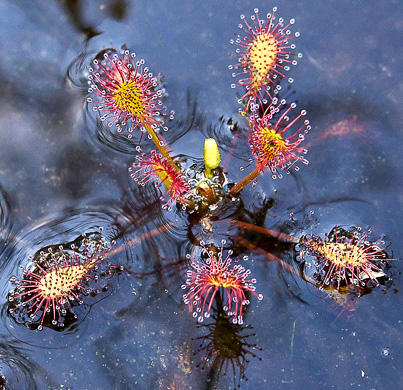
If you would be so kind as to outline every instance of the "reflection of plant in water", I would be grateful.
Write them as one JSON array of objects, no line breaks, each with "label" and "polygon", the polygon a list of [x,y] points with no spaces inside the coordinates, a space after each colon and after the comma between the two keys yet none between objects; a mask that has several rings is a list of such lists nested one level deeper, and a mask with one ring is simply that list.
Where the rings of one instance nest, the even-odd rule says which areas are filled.
[{"label": "reflection of plant in water", "polygon": [[347,286],[351,284],[359,286],[365,286],[370,280],[374,286],[379,284],[378,279],[386,277],[386,275],[382,268],[385,261],[395,260],[389,258],[382,241],[370,242],[367,239],[370,231],[360,236],[359,233],[360,229],[350,232],[335,226],[324,240],[320,237],[313,235],[303,238],[301,244],[302,248],[301,252],[302,256],[309,255],[315,258],[313,262],[317,270],[315,277],[318,282],[323,286],[329,285],[339,290],[341,286]]},{"label": "reflection of plant in water", "polygon": [[352,285],[347,285],[349,286],[342,287],[338,290],[334,290],[329,286],[324,286],[323,289],[326,293],[329,288],[328,296],[334,301],[331,311],[337,314],[335,321],[340,318],[344,317],[348,319],[352,317],[354,313],[358,306],[359,299],[365,294],[369,293],[371,290],[365,287]]},{"label": "reflection of plant in water", "polygon": [[30,259],[32,263],[26,268],[20,267],[24,270],[23,279],[14,278],[10,280],[18,285],[9,293],[9,310],[11,314],[20,310],[26,311],[31,318],[31,322],[39,323],[38,329],[42,329],[45,319],[49,314],[52,318],[51,325],[64,327],[63,319],[67,314],[67,309],[76,318],[72,307],[82,303],[81,296],[91,291],[88,286],[88,282],[95,277],[90,273],[96,268],[97,264],[103,261],[106,254],[114,244],[104,241],[100,232],[98,237],[83,235],[81,239],[77,240],[68,247],[60,246],[56,249],[51,247]]},{"label": "reflection of plant in water", "polygon": [[191,266],[193,270],[188,271],[188,277],[185,284],[181,288],[190,290],[183,297],[185,303],[189,305],[189,311],[193,311],[193,316],[198,318],[199,323],[203,321],[204,317],[208,318],[216,295],[223,289],[227,297],[224,308],[228,315],[233,318],[233,323],[243,324],[243,306],[248,305],[250,303],[246,296],[246,292],[250,292],[261,300],[264,296],[255,292],[255,287],[256,279],[246,279],[250,274],[250,270],[246,269],[241,265],[236,263],[247,260],[247,255],[241,260],[233,261],[230,257],[232,251],[230,250],[225,258],[223,258],[223,246],[226,242],[223,240],[220,252],[215,246],[205,247],[202,242],[203,254],[209,256],[205,259],[199,260],[191,259]]},{"label": "reflection of plant in water", "polygon": [[199,348],[198,353],[205,353],[203,357],[200,365],[203,369],[210,368],[208,375],[210,379],[216,378],[216,382],[214,388],[218,388],[219,380],[222,374],[226,375],[230,367],[234,378],[234,385],[240,387],[240,380],[247,380],[245,373],[249,363],[248,356],[258,358],[254,351],[260,350],[256,344],[252,344],[247,341],[247,338],[255,336],[255,334],[241,335],[244,330],[251,329],[251,326],[243,326],[232,323],[224,311],[220,308],[217,313],[212,316],[214,320],[213,323],[198,325],[207,329],[209,333],[206,335],[198,337],[194,340],[202,340]]}]

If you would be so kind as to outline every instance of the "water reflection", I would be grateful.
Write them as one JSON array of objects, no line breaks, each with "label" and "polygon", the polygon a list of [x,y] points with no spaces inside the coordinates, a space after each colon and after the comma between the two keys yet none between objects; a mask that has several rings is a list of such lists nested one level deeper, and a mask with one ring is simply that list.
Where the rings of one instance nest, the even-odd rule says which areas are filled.
[{"label": "water reflection", "polygon": [[[192,352],[190,348],[190,341],[193,325],[179,310],[176,301],[160,288],[158,282],[151,284],[146,281],[139,285],[132,299],[128,299],[125,307],[116,313],[117,320],[115,326],[103,329],[102,335],[94,340],[92,348],[96,353],[96,362],[107,375],[108,384],[112,387],[117,387],[121,386],[128,389],[150,387],[158,389],[175,388],[189,388],[194,386],[201,388],[203,380],[199,372],[191,369]],[[147,357],[143,359],[138,356]]]},{"label": "water reflection", "polygon": [[256,336],[256,333],[241,334],[253,328],[249,325],[243,325],[235,324],[230,320],[225,312],[220,308],[214,313],[212,317],[214,321],[209,324],[202,324],[197,327],[204,329],[207,333],[194,339],[201,341],[198,350],[195,355],[201,356],[201,362],[195,366],[200,367],[204,370],[208,369],[207,379],[212,382],[206,386],[206,389],[218,389],[220,383],[221,377],[228,374],[233,377],[234,388],[240,387],[242,381],[247,380],[246,371],[251,358],[255,358],[262,360],[257,354],[261,349],[255,344],[248,341],[248,338]]},{"label": "water reflection", "polygon": [[9,215],[9,201],[8,196],[0,186],[0,254],[7,249],[8,246],[10,246],[12,234],[11,236],[12,224]]},{"label": "water reflection", "polygon": [[[330,96],[325,94],[312,101],[307,100],[307,109],[311,112],[316,125],[323,128],[322,134],[309,142],[310,152],[314,154],[317,166],[321,166],[321,172],[311,172],[314,181],[317,175],[333,175],[335,180],[326,187],[326,196],[333,197],[333,193],[350,195],[357,192],[357,185],[363,188],[361,192],[367,193],[374,189],[381,191],[389,188],[393,188],[394,180],[398,177],[397,168],[392,160],[388,159],[386,151],[394,150],[392,144],[398,140],[392,123],[393,115],[388,115],[389,107],[369,102],[367,98],[359,95],[354,95],[346,99],[344,94]],[[329,150],[333,151],[332,156],[327,155]],[[383,137],[384,133],[388,133],[388,137]],[[337,107],[336,113],[333,107]]]},{"label": "water reflection", "polygon": [[[255,187],[247,187],[240,196],[230,199],[223,195],[213,210],[205,206],[202,213],[189,213],[179,208],[161,211],[160,192],[151,184],[142,188],[129,181],[127,169],[134,160],[136,143],[112,131],[83,106],[87,90],[87,66],[100,48],[127,41],[144,54],[165,64],[172,99],[183,93],[166,138],[186,167],[195,172],[202,170],[202,143],[207,136],[216,138],[225,154],[221,168],[230,182],[241,176],[239,165],[248,165],[247,124],[243,117],[234,115],[236,99],[224,74],[228,56],[227,27],[246,4],[235,1],[229,9],[210,2],[195,4],[132,3],[124,0],[108,0],[100,4],[75,0],[69,2],[53,1],[45,7],[34,1],[30,7],[18,0],[3,9],[10,27],[4,29],[1,81],[3,126],[2,183],[12,197],[0,198],[2,304],[10,288],[9,279],[39,251],[73,241],[103,225],[106,240],[118,240],[107,261],[125,268],[112,276],[100,269],[98,281],[89,281],[97,296],[85,296],[85,306],[74,308],[79,317],[65,320],[65,328],[62,332],[33,331],[18,325],[3,312],[2,333],[9,333],[0,347],[9,360],[1,366],[8,385],[14,382],[11,365],[14,358],[23,363],[26,374],[15,387],[49,388],[91,386],[95,388],[207,388],[224,386],[223,373],[230,375],[229,385],[246,387],[347,387],[351,385],[394,388],[398,379],[395,368],[401,346],[399,330],[399,295],[388,288],[394,269],[383,268],[382,288],[372,288],[364,301],[364,286],[341,286],[335,290],[322,283],[327,277],[299,257],[295,238],[317,231],[330,231],[337,216],[338,223],[372,225],[377,232],[399,236],[399,154],[394,151],[397,142],[399,89],[390,82],[370,97],[372,78],[379,87],[385,79],[367,71],[383,66],[375,52],[358,60],[357,79],[352,84],[341,64],[322,67],[328,77],[336,70],[338,90],[307,71],[304,82],[305,99],[298,95],[311,116],[314,130],[310,141],[310,164],[304,172],[278,181],[262,176]],[[250,268],[265,299],[247,306],[247,323],[253,322],[257,335],[252,337],[247,327],[232,324],[218,308],[210,323],[198,328],[180,300],[187,272],[191,266],[186,253],[198,258],[202,239],[218,247],[224,238],[237,256],[251,255]],[[372,38],[380,46],[378,31],[369,36],[362,27],[362,20],[400,30],[391,13],[396,3],[370,14],[372,6],[359,10],[364,17],[356,18],[358,8],[345,1],[339,4],[304,4],[298,12],[314,25],[325,23],[329,33],[302,43],[322,46],[320,58],[331,58],[330,36],[362,40],[365,47]],[[390,39],[382,60],[397,60],[396,40]],[[345,321],[332,322],[337,315],[351,317],[359,300],[363,315]],[[37,384],[42,373],[55,378],[57,383]],[[358,84],[368,96],[368,100],[350,93]],[[198,83],[203,86],[200,106],[193,88]],[[324,16],[344,7],[329,25]],[[147,138],[141,140],[144,151],[155,148]],[[68,62],[67,88],[62,83]],[[355,48],[349,59],[348,70],[357,53]],[[383,360],[381,352],[386,346],[389,357]],[[18,338],[28,350],[22,354]],[[354,34],[346,19],[358,29]],[[127,22],[111,23],[108,17]],[[336,314],[329,316],[326,311],[336,309]],[[312,38],[318,29],[308,29]],[[283,2],[286,13],[291,3]],[[265,369],[258,362],[263,357]]]},{"label": "water reflection", "polygon": [[88,40],[97,35],[101,32],[95,27],[84,21],[83,14],[84,9],[82,0],[63,0],[58,2],[64,7],[67,12],[66,13],[69,17],[71,22],[78,31],[83,33],[86,35],[86,39]]},{"label": "water reflection", "polygon": [[89,14],[85,1],[79,0],[59,0],[55,1],[64,12],[62,12],[53,4],[50,6],[44,6],[38,1],[33,1],[34,7],[27,7],[21,0],[14,2],[22,11],[26,13],[27,18],[42,26],[47,31],[52,31],[52,35],[57,37],[62,40],[66,39],[63,35],[61,26],[57,23],[49,24],[49,20],[54,20],[63,21],[63,24],[71,25],[78,33],[84,35],[86,41],[100,34],[101,30],[98,27],[103,18],[112,18],[116,20],[124,20],[130,7],[130,1],[124,0],[107,0],[103,6],[93,8],[93,13]]},{"label": "water reflection", "polygon": [[8,390],[25,388],[35,390],[47,387],[57,388],[57,381],[53,381],[45,369],[45,368],[33,360],[29,358],[29,350],[27,346],[9,337],[3,337],[2,341],[0,344],[0,389]]}]

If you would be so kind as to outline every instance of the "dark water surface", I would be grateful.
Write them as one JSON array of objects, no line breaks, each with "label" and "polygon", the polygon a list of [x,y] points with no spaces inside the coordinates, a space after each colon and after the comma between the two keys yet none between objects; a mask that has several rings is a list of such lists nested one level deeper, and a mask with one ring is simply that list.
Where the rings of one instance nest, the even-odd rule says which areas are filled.
[{"label": "dark water surface", "polygon": [[[301,277],[295,246],[240,231],[229,222],[236,219],[298,236],[313,232],[322,236],[336,225],[361,226],[364,231],[371,229],[373,240],[384,237],[391,258],[402,257],[402,160],[403,96],[402,69],[403,9],[400,1],[282,1],[277,4],[264,1],[132,1],[128,0],[82,1],[1,1],[0,5],[0,191],[0,302],[2,307],[0,327],[0,373],[7,389],[230,389],[238,385],[240,370],[245,376],[240,383],[241,389],[403,389],[401,262],[395,261],[389,271],[391,281],[343,307]],[[224,210],[213,224],[213,233],[206,234],[182,212],[161,210],[154,186],[138,187],[127,173],[136,153],[134,143],[103,128],[86,106],[87,67],[94,55],[103,49],[125,45],[144,59],[154,73],[162,72],[168,93],[167,108],[176,112],[166,137],[176,155],[183,154],[191,161],[202,162],[204,138],[214,136],[218,141],[230,180],[235,182],[244,176],[239,167],[247,165],[251,154],[244,138],[229,159],[231,134],[228,118],[246,128],[246,123],[239,115],[229,64],[234,63],[230,41],[238,30],[239,14],[251,15],[257,6],[263,16],[277,5],[279,16],[297,19],[293,30],[302,33],[295,43],[304,56],[290,73],[295,80],[289,93],[308,114],[312,129],[307,137],[309,165],[278,181],[268,173],[243,191],[242,205]],[[22,325],[8,313],[6,304],[12,276],[21,275],[20,265],[26,266],[36,251],[70,242],[102,226],[105,239],[116,239],[116,253],[107,260],[117,269],[114,275],[100,273],[83,305],[76,308],[77,318],[58,331],[46,326],[41,331]],[[186,278],[186,253],[197,253],[193,243],[202,238],[219,244],[222,238],[239,247],[239,234],[256,247],[245,250],[262,302],[251,296],[243,327],[212,319],[199,326],[181,300],[181,286]],[[222,347],[238,345],[225,355],[217,355],[217,336]],[[275,254],[282,262],[268,260],[267,253]],[[144,139],[143,151],[153,147]]]}]

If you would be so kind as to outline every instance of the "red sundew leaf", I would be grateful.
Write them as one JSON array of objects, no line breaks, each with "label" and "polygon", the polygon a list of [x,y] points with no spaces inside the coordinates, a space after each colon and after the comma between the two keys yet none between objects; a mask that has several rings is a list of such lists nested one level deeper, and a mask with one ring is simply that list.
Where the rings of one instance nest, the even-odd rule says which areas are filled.
[{"label": "red sundew leaf", "polygon": [[233,317],[233,323],[243,324],[243,306],[248,305],[249,301],[244,294],[248,291],[259,298],[259,300],[263,299],[262,295],[255,292],[256,279],[247,279],[251,271],[243,267],[240,262],[247,259],[247,257],[235,261],[230,258],[232,251],[228,251],[227,257],[223,258],[223,246],[225,242],[223,239],[221,250],[217,253],[210,251],[203,244],[203,252],[208,255],[208,258],[199,260],[191,259],[191,264],[192,270],[188,270],[186,283],[181,288],[189,291],[183,297],[184,302],[189,305],[189,311],[193,312],[193,316],[198,318],[198,322],[202,322],[204,318],[208,318],[215,298],[219,291],[223,290],[227,297],[224,308],[227,312],[228,316]]},{"label": "red sundew leaf", "polygon": [[136,60],[136,53],[131,53],[127,50],[122,50],[120,57],[116,52],[111,56],[105,51],[102,60],[94,59],[89,70],[90,75],[88,76],[90,84],[89,93],[96,96],[87,98],[87,102],[93,104],[93,110],[101,112],[101,121],[109,120],[108,127],[115,125],[118,131],[127,128],[130,138],[135,128],[149,126],[156,129],[161,127],[165,130],[163,118],[165,109],[161,100],[167,95],[164,88],[158,88],[158,81],[144,64],[144,59]]},{"label": "red sundew leaf", "polygon": [[[298,32],[292,34],[289,29],[290,25],[294,24],[295,20],[291,19],[289,23],[284,26],[284,20],[280,17],[276,23],[275,13],[277,9],[275,6],[272,13],[268,13],[265,20],[259,18],[258,9],[255,9],[255,15],[251,15],[251,23],[246,20],[245,15],[241,15],[242,22],[237,26],[243,30],[244,35],[236,34],[237,38],[230,41],[237,46],[236,55],[239,61],[234,65],[229,66],[230,69],[234,69],[239,71],[233,73],[233,77],[241,76],[242,78],[237,83],[230,86],[234,88],[238,85],[246,87],[246,92],[240,99],[248,98],[246,109],[248,109],[251,99],[263,103],[268,103],[264,98],[265,93],[273,100],[274,96],[281,88],[277,80],[286,77],[285,72],[289,71],[290,65],[297,65],[297,60],[290,58],[293,56],[302,57],[302,54],[294,53],[295,45],[289,43],[289,39],[300,36]],[[288,78],[289,83],[293,82],[293,78]]]},{"label": "red sundew leaf", "polygon": [[289,174],[289,168],[300,169],[294,164],[299,161],[305,164],[309,163],[302,155],[307,153],[306,149],[300,146],[311,127],[308,120],[302,120],[302,117],[306,115],[306,111],[302,110],[294,119],[290,120],[290,111],[296,108],[296,104],[292,103],[285,109],[277,120],[273,120],[274,115],[282,109],[286,105],[286,101],[282,100],[276,108],[267,110],[261,118],[256,115],[252,114],[250,123],[251,129],[251,133],[249,140],[252,153],[256,159],[256,167],[261,173],[268,167],[272,173],[273,178],[282,177],[279,169],[285,170]]}]

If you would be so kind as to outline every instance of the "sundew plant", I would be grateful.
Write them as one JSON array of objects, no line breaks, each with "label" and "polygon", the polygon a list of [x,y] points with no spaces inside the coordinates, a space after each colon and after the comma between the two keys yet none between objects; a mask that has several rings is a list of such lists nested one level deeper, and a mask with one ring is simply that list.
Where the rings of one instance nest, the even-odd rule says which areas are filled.
[{"label": "sundew plant", "polygon": [[[192,170],[188,161],[182,160],[166,142],[160,130],[169,131],[169,125],[163,121],[167,111],[162,100],[167,100],[167,90],[161,86],[160,79],[151,72],[142,58],[126,49],[105,51],[102,57],[92,61],[89,71],[88,103],[95,113],[99,113],[101,121],[120,132],[126,132],[132,140],[135,132],[139,134],[136,138],[140,144],[144,135],[154,142],[155,149],[147,150],[138,146],[135,161],[129,169],[131,177],[141,186],[154,185],[160,194],[161,208],[169,210],[176,207],[176,212],[192,218],[192,223],[200,225],[201,233],[183,264],[186,275],[183,285],[183,301],[198,323],[210,320],[221,321],[224,317],[235,326],[243,325],[247,306],[271,299],[259,293],[259,285],[266,282],[244,265],[249,256],[240,254],[247,249],[253,254],[254,243],[250,243],[241,250],[233,236],[228,242],[214,237],[213,223],[228,208],[241,203],[244,192],[253,191],[261,175],[271,175],[273,179],[289,180],[288,175],[308,163],[308,137],[315,138],[321,134],[313,134],[303,102],[297,103],[281,92],[294,82],[292,68],[303,55],[296,50],[299,32],[294,31],[295,20],[286,21],[277,15],[277,7],[268,13],[261,13],[256,9],[251,17],[241,16],[238,33],[230,42],[234,50],[231,57],[235,62],[228,67],[236,81],[231,86],[237,92],[233,100],[239,104],[239,121],[242,125],[250,148],[252,171],[242,179],[237,181],[227,175],[225,166],[221,166],[220,144],[213,138],[206,139],[203,152],[204,166]],[[370,242],[369,233],[361,235],[355,232],[333,230],[325,239],[311,235],[298,237],[298,231],[285,235],[278,232],[264,231],[269,237],[280,237],[300,251],[300,258],[303,263],[310,264],[309,256],[316,272],[303,271],[305,280],[337,301],[344,295],[360,296],[388,280],[387,263],[391,259],[386,252],[386,246],[382,241]],[[240,351],[221,358],[232,365],[234,377],[240,379],[244,377],[247,364]],[[220,344],[222,335],[212,335],[212,347]],[[247,227],[253,231],[259,228],[253,224]],[[315,156],[310,156],[311,163],[315,164]],[[215,354],[223,354],[216,346]],[[211,317],[213,309],[217,315]],[[238,141],[234,138],[234,148]]]},{"label": "sundew plant", "polygon": [[[101,218],[87,203],[75,213],[67,207],[72,227],[60,228],[60,223],[49,219],[40,225],[48,239],[37,239],[26,249],[31,236],[17,238],[10,256],[18,258],[7,280],[3,311],[12,333],[33,346],[44,344],[51,351],[80,342],[81,330],[96,317],[102,337],[85,345],[84,350],[97,349],[92,359],[99,360],[118,377],[127,373],[119,370],[120,357],[104,363],[111,340],[127,354],[127,361],[149,378],[151,366],[158,374],[154,389],[195,388],[192,379],[208,378],[204,388],[225,389],[224,375],[230,375],[229,388],[241,387],[248,378],[248,367],[251,363],[264,372],[262,327],[281,327],[281,316],[289,315],[275,307],[273,297],[291,296],[304,305],[303,290],[318,298],[317,314],[325,307],[331,307],[333,321],[353,316],[362,297],[369,300],[378,292],[386,294],[394,282],[394,261],[399,259],[391,252],[391,244],[374,225],[371,230],[362,220],[338,221],[336,215],[330,225],[321,225],[320,215],[304,211],[296,217],[291,206],[276,214],[276,200],[267,194],[264,186],[280,184],[287,189],[282,201],[286,203],[295,187],[304,185],[300,179],[301,171],[321,164],[311,145],[330,135],[310,122],[310,102],[294,98],[298,82],[293,72],[303,66],[305,53],[300,53],[295,19],[284,20],[276,7],[240,15],[240,22],[233,21],[235,31],[229,31],[227,75],[233,80],[228,87],[228,101],[237,116],[214,118],[203,144],[187,143],[193,131],[199,132],[205,117],[190,108],[192,103],[171,109],[169,77],[164,77],[164,62],[143,58],[141,47],[130,47],[128,42],[114,42],[107,46],[86,47],[86,53],[70,67],[79,63],[79,82],[70,76],[71,88],[79,89],[83,100],[83,121],[98,137],[108,139],[105,160],[127,158],[127,165],[110,167],[111,173],[125,177],[123,205],[116,207],[108,218]],[[102,333],[114,321],[123,321],[126,328],[134,328],[138,339],[131,341],[113,327]],[[149,344],[142,338],[145,333],[172,337],[172,345]],[[128,307],[116,311],[111,300],[119,293],[127,297]],[[135,348],[147,364],[129,358],[129,348]],[[364,129],[341,121],[343,128],[334,129],[332,136],[346,127],[358,132]],[[157,326],[147,315],[157,312],[164,320]],[[294,320],[289,355],[293,358],[296,324]],[[91,190],[101,192],[108,184],[99,179]],[[124,388],[132,380],[124,379],[124,384],[104,384],[111,388]],[[178,140],[184,141],[187,155],[176,149]],[[279,317],[261,319],[274,310],[280,311]],[[187,115],[192,119],[183,120],[182,128],[174,121]],[[156,281],[148,292],[145,287],[152,276]],[[278,266],[278,274],[268,271],[273,263]],[[268,229],[265,224],[271,217],[274,228]],[[176,325],[171,333],[167,330],[171,321]],[[166,317],[164,307],[174,314]],[[335,157],[329,147],[328,159]],[[127,386],[143,386],[134,381]],[[273,344],[283,342],[281,336]]]}]

